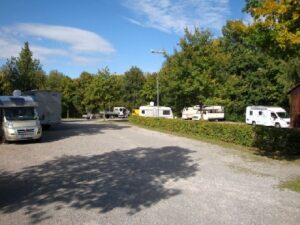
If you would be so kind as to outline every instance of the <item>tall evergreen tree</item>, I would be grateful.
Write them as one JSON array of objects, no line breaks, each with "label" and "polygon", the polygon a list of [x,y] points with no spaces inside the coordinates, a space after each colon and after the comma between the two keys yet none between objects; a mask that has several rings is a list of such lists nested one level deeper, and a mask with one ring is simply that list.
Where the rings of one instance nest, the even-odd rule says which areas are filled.
[{"label": "tall evergreen tree", "polygon": [[6,82],[9,82],[12,89],[19,89],[23,91],[25,90],[40,89],[44,89],[46,82],[46,77],[44,72],[41,67],[39,59],[33,59],[31,50],[30,50],[28,42],[25,42],[23,47],[18,57],[11,57],[11,59],[8,59],[6,63],[2,68],[2,72],[5,76]]},{"label": "tall evergreen tree", "polygon": [[16,65],[18,70],[18,74],[17,85],[18,89],[23,90],[38,89],[45,84],[45,77],[42,71],[42,69],[40,65],[40,61],[37,59],[33,59],[31,50],[30,50],[28,42],[25,42],[23,47],[16,61]]}]

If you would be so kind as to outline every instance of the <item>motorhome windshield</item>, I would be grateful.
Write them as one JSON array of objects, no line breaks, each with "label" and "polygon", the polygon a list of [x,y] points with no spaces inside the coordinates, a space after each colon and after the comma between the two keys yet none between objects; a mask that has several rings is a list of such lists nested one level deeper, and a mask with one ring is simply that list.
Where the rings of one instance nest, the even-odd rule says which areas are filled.
[{"label": "motorhome windshield", "polygon": [[277,115],[281,118],[289,118],[289,115],[285,112],[277,112]]},{"label": "motorhome windshield", "polygon": [[5,108],[4,111],[4,115],[6,119],[10,121],[23,120],[36,120],[37,118],[34,107],[16,107],[12,108]]}]

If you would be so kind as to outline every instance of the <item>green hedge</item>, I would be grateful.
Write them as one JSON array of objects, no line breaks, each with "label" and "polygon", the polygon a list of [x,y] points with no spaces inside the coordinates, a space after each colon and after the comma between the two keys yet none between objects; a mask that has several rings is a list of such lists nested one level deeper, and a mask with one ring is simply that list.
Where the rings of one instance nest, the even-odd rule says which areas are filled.
[{"label": "green hedge", "polygon": [[281,157],[289,157],[300,156],[300,132],[292,129],[281,129],[269,127],[259,126],[254,127],[246,124],[229,123],[198,121],[189,121],[177,119],[149,118],[136,116],[132,116],[128,119],[131,123],[170,132],[173,132],[178,134],[207,138],[249,147],[255,147],[260,154]]}]

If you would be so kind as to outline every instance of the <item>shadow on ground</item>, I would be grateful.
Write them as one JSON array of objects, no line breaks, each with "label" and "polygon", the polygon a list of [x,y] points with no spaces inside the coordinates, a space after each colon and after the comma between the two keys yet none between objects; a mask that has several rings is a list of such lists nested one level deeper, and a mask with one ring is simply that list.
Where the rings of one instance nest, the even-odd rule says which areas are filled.
[{"label": "shadow on ground", "polygon": [[120,124],[109,122],[105,122],[99,123],[101,122],[93,121],[92,123],[88,121],[82,121],[78,122],[64,122],[60,124],[55,125],[49,129],[44,131],[43,136],[41,142],[50,142],[59,140],[74,136],[92,135],[102,133],[106,130],[119,130],[129,128],[130,126],[124,124]]},{"label": "shadow on ground", "polygon": [[50,204],[55,203],[57,211],[66,206],[79,209],[98,209],[100,213],[105,213],[119,207],[128,209],[128,214],[133,214],[160,201],[177,195],[182,192],[178,189],[166,188],[165,183],[171,180],[175,181],[179,179],[194,176],[197,170],[197,166],[193,162],[189,155],[192,151],[177,147],[172,146],[157,149],[149,148],[137,148],[129,150],[118,150],[100,155],[88,156],[65,156],[39,165],[26,168],[22,172],[12,173],[2,171],[0,175],[0,213],[11,213],[24,208],[25,213],[29,215],[33,223],[38,223],[54,216],[44,207]]}]

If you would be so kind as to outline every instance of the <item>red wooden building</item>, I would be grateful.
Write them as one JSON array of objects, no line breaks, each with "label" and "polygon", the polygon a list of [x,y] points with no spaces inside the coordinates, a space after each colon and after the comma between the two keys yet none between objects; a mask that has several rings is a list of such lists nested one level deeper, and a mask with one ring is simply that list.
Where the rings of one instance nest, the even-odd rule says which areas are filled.
[{"label": "red wooden building", "polygon": [[290,96],[290,108],[291,126],[293,128],[300,128],[300,83],[299,83],[291,89],[288,93]]}]

